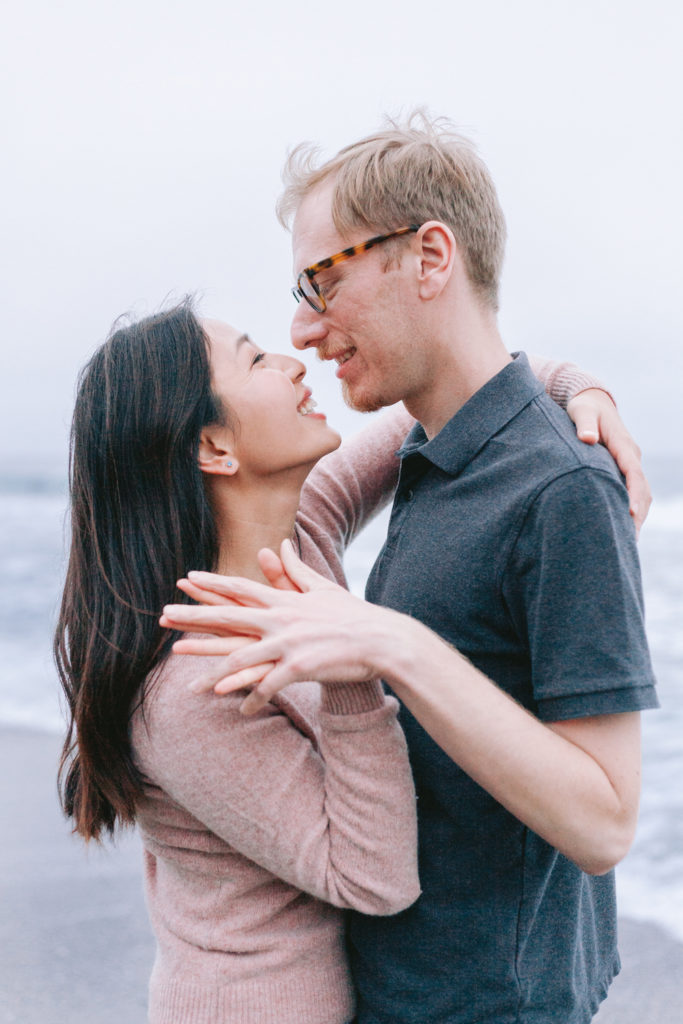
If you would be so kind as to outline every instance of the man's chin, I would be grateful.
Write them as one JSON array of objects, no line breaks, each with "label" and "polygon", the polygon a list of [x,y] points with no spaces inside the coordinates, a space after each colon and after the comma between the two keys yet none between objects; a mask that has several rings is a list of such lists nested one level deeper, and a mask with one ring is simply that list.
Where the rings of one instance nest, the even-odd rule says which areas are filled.
[{"label": "man's chin", "polygon": [[342,394],[345,404],[354,410],[362,413],[375,412],[382,408],[387,404],[380,395],[367,392],[363,392],[360,388],[350,389],[346,382],[342,380]]}]

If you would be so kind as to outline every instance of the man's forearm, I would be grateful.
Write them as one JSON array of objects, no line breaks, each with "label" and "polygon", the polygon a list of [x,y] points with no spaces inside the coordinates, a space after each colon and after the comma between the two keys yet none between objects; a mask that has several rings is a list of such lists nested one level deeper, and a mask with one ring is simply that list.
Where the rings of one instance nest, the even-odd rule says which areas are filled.
[{"label": "man's forearm", "polygon": [[640,752],[638,715],[622,714],[548,726],[534,717],[428,628],[407,616],[377,608],[384,630],[368,630],[369,648],[363,657],[382,675],[425,730],[456,763],[515,816],[585,870],[591,873],[605,872],[624,856],[632,840],[638,805]]}]

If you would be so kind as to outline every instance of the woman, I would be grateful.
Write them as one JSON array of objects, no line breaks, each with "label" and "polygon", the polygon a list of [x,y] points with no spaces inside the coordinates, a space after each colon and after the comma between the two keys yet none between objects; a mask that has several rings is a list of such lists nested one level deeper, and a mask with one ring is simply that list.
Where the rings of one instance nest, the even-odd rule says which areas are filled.
[{"label": "woman", "polygon": [[[174,582],[197,568],[265,580],[255,553],[290,538],[308,565],[343,583],[343,549],[391,494],[398,466],[392,456],[410,424],[404,412],[392,413],[343,449],[303,383],[304,367],[293,357],[265,354],[245,335],[214,321],[199,322],[188,303],[114,332],[82,373],[72,427],[72,546],[56,641],[56,655],[71,717],[60,769],[63,805],[86,840],[136,821],[144,842],[146,897],[159,948],[150,985],[150,1020],[159,1024],[241,1022],[245,1024],[346,1024],[353,1015],[353,997],[343,950],[343,907],[379,914],[396,913],[417,899],[414,794],[395,705],[375,683],[319,687],[299,683],[252,719],[239,713],[242,696],[191,692],[206,671],[204,659],[171,654],[175,634],[159,627],[162,606],[185,599]],[[566,394],[567,373],[545,373]],[[575,391],[588,383],[577,375]]]}]

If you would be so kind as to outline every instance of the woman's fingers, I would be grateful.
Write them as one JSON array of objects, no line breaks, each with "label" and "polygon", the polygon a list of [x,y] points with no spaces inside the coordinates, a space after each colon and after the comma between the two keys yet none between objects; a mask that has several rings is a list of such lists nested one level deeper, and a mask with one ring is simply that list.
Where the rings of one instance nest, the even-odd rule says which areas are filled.
[{"label": "woman's fingers", "polygon": [[213,690],[217,682],[223,678],[224,674],[223,666],[224,662],[215,663],[207,672],[193,678],[188,685],[188,689],[195,694],[201,694]]},{"label": "woman's fingers", "polygon": [[282,670],[275,665],[272,670],[265,674],[262,680],[249,694],[242,703],[240,707],[240,712],[247,716],[255,714],[265,706],[277,692],[286,687],[290,681]]},{"label": "woman's fingers", "polygon": [[612,455],[624,477],[629,496],[630,512],[634,520],[637,536],[648,514],[652,500],[652,496],[649,484],[642,467],[640,449],[621,423],[607,422],[601,422],[601,439]]},{"label": "woman's fingers", "polygon": [[[199,694],[213,690],[219,695],[224,695],[260,682],[275,666],[274,661],[262,662],[231,673],[231,662],[229,656],[241,648],[253,645],[257,638],[239,637],[213,637],[211,638],[196,638],[179,640],[173,646],[174,653],[187,655],[221,657],[223,659],[213,666],[204,674],[194,679],[188,688],[194,693]],[[260,706],[267,703],[267,697]]]},{"label": "woman's fingers", "polygon": [[200,694],[213,690],[218,695],[224,695],[250,686],[261,682],[264,677],[273,667],[273,662],[259,664],[235,674],[226,676],[225,670],[222,662],[218,662],[207,672],[194,678],[187,688],[193,693]]},{"label": "woman's fingers", "polygon": [[209,605],[237,604],[231,598],[219,594],[214,591],[200,587],[187,579],[181,579],[177,581],[177,587],[198,603]]},{"label": "woman's fingers", "polygon": [[281,561],[288,578],[292,581],[297,589],[303,592],[322,589],[336,589],[337,584],[322,576],[303,562],[296,554],[291,541],[286,540],[282,542],[280,551]]},{"label": "woman's fingers", "polygon": [[227,678],[223,678],[215,684],[214,689],[217,694],[222,695],[232,692],[236,690],[246,688],[256,683],[260,683],[266,674],[274,668],[274,662],[266,662],[241,671]]},{"label": "woman's fingers", "polygon": [[222,604],[218,606],[192,605],[166,605],[159,621],[161,627],[195,632],[210,633],[222,636],[237,634],[251,636],[261,633],[258,610]]},{"label": "woman's fingers", "polygon": [[245,699],[240,706],[240,711],[243,715],[248,716],[254,715],[263,708],[269,699],[257,690],[253,690]]},{"label": "woman's fingers", "polygon": [[258,552],[259,565],[270,585],[239,577],[229,577],[201,571],[190,571],[186,580],[179,581],[179,586],[189,595],[207,605],[227,604],[231,603],[245,607],[272,607],[287,603],[287,591],[308,591],[320,589],[334,589],[336,585],[307,566],[298,558],[290,541],[286,540],[281,545],[280,557],[267,547]]},{"label": "woman's fingers", "polygon": [[582,404],[577,401],[572,400],[567,407],[575,426],[576,432],[579,439],[583,442],[590,445],[597,443],[600,438],[598,410],[594,405]]},{"label": "woman's fingers", "polygon": [[231,599],[234,603],[248,607],[261,607],[271,605],[275,600],[274,595],[279,594],[273,587],[240,577],[228,577],[201,571],[193,571],[188,574],[188,578],[191,583],[200,588]]},{"label": "woman's fingers", "polygon": [[287,574],[284,568],[282,561],[278,555],[269,548],[263,548],[258,553],[258,560],[261,570],[271,586],[277,589],[295,591],[299,589]]},{"label": "woman's fingers", "polygon": [[650,488],[642,468],[640,449],[625,427],[610,396],[600,389],[591,388],[579,393],[567,404],[567,411],[575,424],[579,439],[590,444],[600,441],[607,448],[624,476],[629,496],[630,511],[634,520],[637,535],[648,513],[652,499]]},{"label": "woman's fingers", "polygon": [[229,637],[213,637],[203,638],[184,638],[175,642],[172,650],[177,654],[199,656],[219,656],[226,657],[242,647],[256,642],[256,638],[239,636]]}]

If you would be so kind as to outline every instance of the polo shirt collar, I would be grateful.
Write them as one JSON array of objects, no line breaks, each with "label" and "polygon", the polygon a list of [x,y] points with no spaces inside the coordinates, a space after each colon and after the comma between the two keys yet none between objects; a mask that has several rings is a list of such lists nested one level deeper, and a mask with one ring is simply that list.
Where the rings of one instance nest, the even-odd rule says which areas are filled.
[{"label": "polo shirt collar", "polygon": [[403,458],[418,453],[442,470],[454,476],[460,473],[472,460],[483,446],[537,396],[544,392],[544,387],[532,373],[526,355],[521,352],[512,354],[514,359],[473,395],[432,440],[428,440],[420,423],[415,424],[398,453]]}]

